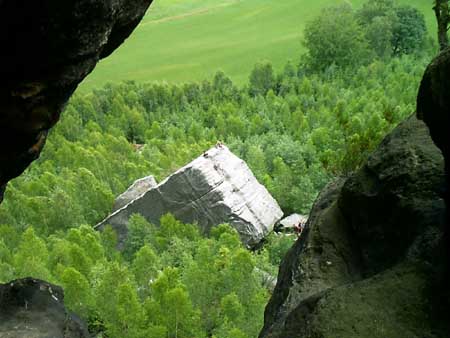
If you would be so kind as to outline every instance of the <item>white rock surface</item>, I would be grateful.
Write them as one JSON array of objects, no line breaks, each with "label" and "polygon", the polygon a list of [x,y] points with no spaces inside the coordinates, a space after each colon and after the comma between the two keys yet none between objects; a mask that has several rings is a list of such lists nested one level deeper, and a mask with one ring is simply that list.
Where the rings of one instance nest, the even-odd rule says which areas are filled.
[{"label": "white rock surface", "polygon": [[113,212],[114,212],[123,207],[149,190],[156,187],[158,184],[153,176],[148,176],[137,180],[123,193],[116,198],[113,208]]},{"label": "white rock surface", "polygon": [[238,231],[244,244],[251,247],[258,243],[272,230],[275,223],[280,220],[283,214],[278,204],[265,188],[256,179],[245,162],[237,157],[225,146],[213,148],[173,174],[153,188],[143,194],[112,214],[96,226],[100,231],[105,225],[109,224],[118,232],[119,248],[123,246],[126,237],[128,218],[135,213],[139,213],[149,221],[157,225],[161,216],[170,212],[178,219],[185,223],[197,223],[203,232],[207,233],[213,226],[223,223],[228,223]]},{"label": "white rock surface", "polygon": [[297,214],[293,214],[283,219],[279,222],[280,227],[283,229],[287,229],[294,228],[294,226],[300,224],[298,223],[305,224],[307,223],[308,217],[303,215]]}]

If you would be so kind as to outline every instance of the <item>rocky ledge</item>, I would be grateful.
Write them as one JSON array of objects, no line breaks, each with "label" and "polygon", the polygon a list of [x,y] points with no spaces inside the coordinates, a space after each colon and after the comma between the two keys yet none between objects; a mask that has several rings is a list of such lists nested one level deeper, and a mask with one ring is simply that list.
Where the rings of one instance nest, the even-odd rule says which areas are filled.
[{"label": "rocky ledge", "polygon": [[450,337],[449,322],[439,316],[449,312],[440,298],[445,290],[438,284],[442,267],[442,232],[445,221],[445,205],[442,195],[445,184],[444,160],[440,151],[434,144],[424,123],[413,115],[388,135],[362,168],[348,179],[334,181],[320,194],[314,206],[304,232],[282,262],[278,282],[265,314],[265,324],[260,338],[310,338],[395,337],[399,338],[428,337]]},{"label": "rocky ledge", "polygon": [[60,287],[35,279],[29,278],[17,280],[4,284],[0,284],[0,337],[5,338],[40,338],[44,337],[59,338],[89,338],[87,329],[81,321],[74,315],[70,313],[65,309],[63,301],[63,292]]},{"label": "rocky ledge", "polygon": [[0,80],[0,203],[7,182],[22,173],[29,164],[38,157],[45,143],[48,131],[58,120],[63,107],[78,85],[93,69],[98,61],[113,52],[129,35],[141,20],[152,0],[66,0],[62,1],[44,0],[27,1],[23,0],[0,0]]}]

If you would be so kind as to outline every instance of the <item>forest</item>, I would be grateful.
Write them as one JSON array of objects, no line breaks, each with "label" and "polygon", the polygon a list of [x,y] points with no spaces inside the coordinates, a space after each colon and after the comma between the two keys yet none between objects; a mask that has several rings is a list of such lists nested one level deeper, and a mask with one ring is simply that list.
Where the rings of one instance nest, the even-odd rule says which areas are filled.
[{"label": "forest", "polygon": [[62,115],[60,123],[52,130],[40,159],[8,187],[0,212],[0,283],[29,275],[64,286],[66,305],[89,323],[89,329],[99,337],[256,338],[262,325],[264,309],[273,286],[266,284],[267,275],[276,277],[278,265],[296,237],[271,234],[260,250],[250,251],[244,248],[236,232],[226,224],[219,225],[206,235],[199,232],[195,224],[182,224],[170,214],[163,216],[160,227],[156,227],[137,214],[130,219],[128,240],[122,253],[116,249],[116,236],[112,228],[100,233],[92,227],[110,213],[114,199],[138,178],[152,174],[160,181],[220,140],[247,163],[257,178],[277,200],[286,215],[296,212],[307,215],[319,191],[334,177],[348,175],[360,166],[388,132],[414,111],[416,93],[422,73],[436,47],[429,38],[423,16],[418,10],[388,1],[368,1],[358,11],[349,6],[328,8],[306,25],[303,42],[307,51],[305,55],[294,55],[281,72],[275,71],[270,61],[256,62],[245,85],[237,85],[221,70],[212,78],[184,84],[126,82],[111,84],[73,97]]}]

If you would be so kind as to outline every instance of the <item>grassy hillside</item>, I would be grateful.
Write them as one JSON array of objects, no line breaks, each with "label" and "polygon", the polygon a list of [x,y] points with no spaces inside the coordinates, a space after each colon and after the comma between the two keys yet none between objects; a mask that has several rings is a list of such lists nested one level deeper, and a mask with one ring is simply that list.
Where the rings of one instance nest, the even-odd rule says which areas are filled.
[{"label": "grassy hillside", "polygon": [[[304,23],[319,13],[322,7],[347,1],[358,7],[363,0],[155,0],[147,15],[128,41],[110,57],[100,63],[96,69],[81,85],[81,91],[101,86],[107,82],[113,82],[123,80],[152,81],[183,82],[207,78],[220,69],[224,71],[238,84],[246,81],[249,71],[258,60],[266,59],[271,61],[278,70],[289,59],[296,60],[302,52],[301,37]],[[401,0],[402,3],[408,3],[419,8],[426,14],[428,26],[434,32],[434,19],[431,7],[432,0]]]}]

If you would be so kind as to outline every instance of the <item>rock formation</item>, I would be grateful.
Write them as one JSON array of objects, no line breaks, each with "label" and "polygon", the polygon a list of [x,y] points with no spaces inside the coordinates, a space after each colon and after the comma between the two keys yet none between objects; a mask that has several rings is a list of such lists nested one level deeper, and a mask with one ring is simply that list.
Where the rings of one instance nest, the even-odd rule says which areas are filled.
[{"label": "rock formation", "polygon": [[[130,34],[142,18],[152,0],[65,0],[61,1],[43,0],[28,1],[22,0],[0,0],[0,76],[1,80],[0,91],[0,202],[2,201],[7,182],[22,173],[30,163],[38,157],[45,143],[48,131],[58,120],[63,107],[78,85],[93,69],[98,61],[112,53]],[[42,337],[63,338],[88,337],[86,330],[75,317],[67,313],[62,303],[62,290],[58,287],[31,278],[0,285],[0,337],[5,338],[27,338]]]},{"label": "rock formation", "polygon": [[450,47],[438,56],[428,67],[423,78],[419,91],[417,102],[417,116],[425,122],[430,129],[430,133],[433,140],[443,153],[445,159],[446,175],[446,188],[443,193],[447,206],[445,239],[447,266],[447,283],[450,283],[450,215],[448,211],[450,204],[450,181],[449,177],[450,167],[450,79]]},{"label": "rock formation", "polygon": [[129,35],[140,21],[152,0],[66,0],[62,1],[42,0],[29,1],[21,0],[0,0],[0,44],[2,51],[0,55],[0,77],[2,82],[0,88],[0,202],[7,182],[11,179],[21,174],[30,163],[37,158],[45,143],[48,131],[58,120],[63,107],[80,82],[92,71],[99,59],[106,57],[116,49]]},{"label": "rock formation", "polygon": [[127,225],[129,217],[135,213],[139,213],[149,221],[157,225],[161,216],[170,212],[178,219],[186,223],[197,223],[203,232],[208,232],[211,227],[223,223],[228,223],[238,231],[243,242],[250,247],[259,243],[264,236],[272,230],[275,223],[284,215],[277,203],[268,192],[256,179],[244,161],[232,154],[226,146],[218,146],[210,150],[173,174],[162,182],[108,217],[98,225],[97,229],[102,230],[108,223],[118,232],[119,248],[123,245],[127,232]]},{"label": "rock formation", "polygon": [[153,188],[157,187],[157,182],[153,176],[148,176],[137,180],[123,193],[116,198],[113,207],[112,211],[114,212],[123,207],[146,192]]},{"label": "rock formation", "polygon": [[289,231],[294,231],[294,228],[299,225],[303,227],[306,223],[308,219],[308,217],[306,216],[294,213],[284,218],[280,221],[278,223],[276,226],[276,231],[286,231],[291,230]]},{"label": "rock formation", "polygon": [[45,337],[58,338],[89,338],[87,329],[77,317],[67,311],[64,306],[63,299],[63,292],[60,287],[35,279],[28,278],[26,279],[18,280],[5,284],[0,284],[0,337],[5,338],[41,338]]},{"label": "rock formation", "polygon": [[435,297],[443,289],[435,288],[438,272],[442,231],[445,220],[445,205],[441,195],[445,185],[444,160],[439,150],[432,141],[427,126],[413,116],[401,124],[385,139],[360,170],[346,180],[340,179],[330,184],[319,196],[312,210],[303,235],[296,243],[282,262],[277,285],[265,313],[265,324],[260,338],[301,338],[404,337],[450,337],[448,320],[439,320]]}]

